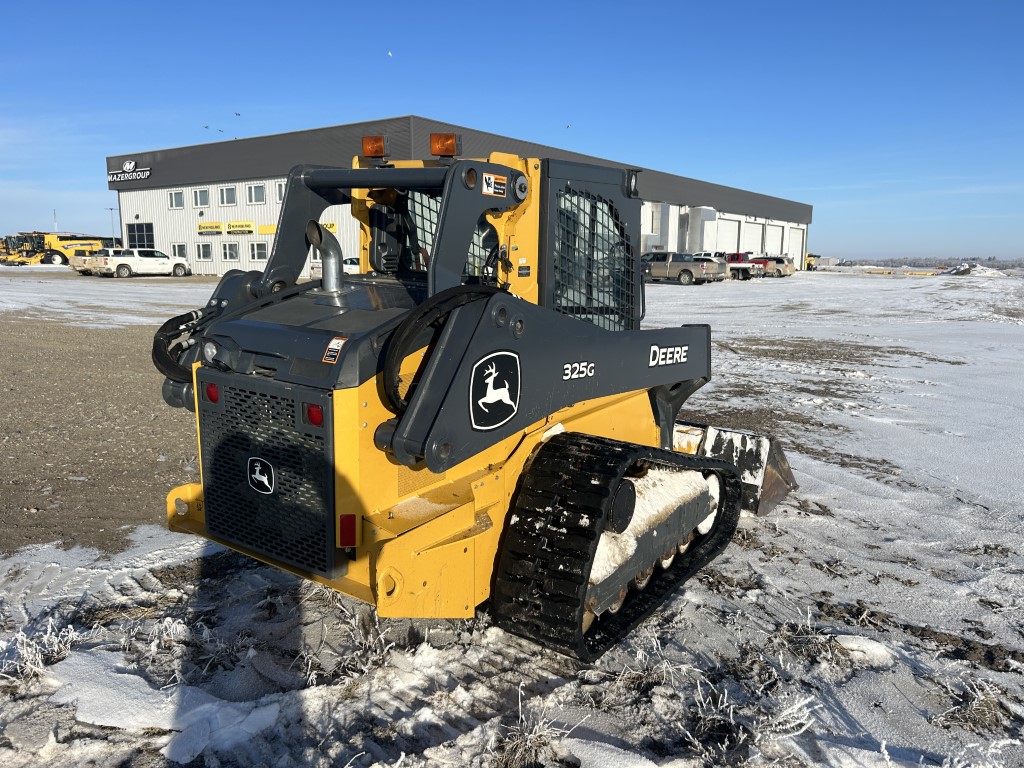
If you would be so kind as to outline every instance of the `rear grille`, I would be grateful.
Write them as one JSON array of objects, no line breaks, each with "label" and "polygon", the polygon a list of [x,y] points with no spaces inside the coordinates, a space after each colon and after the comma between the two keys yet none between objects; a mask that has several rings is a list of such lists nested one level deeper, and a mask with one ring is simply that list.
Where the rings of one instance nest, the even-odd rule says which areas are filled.
[{"label": "rear grille", "polygon": [[[206,523],[210,534],[226,542],[303,570],[332,578],[338,575],[333,507],[334,489],[332,458],[330,395],[326,392],[259,380],[236,374],[226,374],[204,368],[197,375],[200,394],[199,417]],[[303,423],[302,412],[305,403],[321,405],[325,417],[322,427],[316,428]],[[217,384],[219,392],[218,403],[211,403],[205,395],[206,383]]]}]

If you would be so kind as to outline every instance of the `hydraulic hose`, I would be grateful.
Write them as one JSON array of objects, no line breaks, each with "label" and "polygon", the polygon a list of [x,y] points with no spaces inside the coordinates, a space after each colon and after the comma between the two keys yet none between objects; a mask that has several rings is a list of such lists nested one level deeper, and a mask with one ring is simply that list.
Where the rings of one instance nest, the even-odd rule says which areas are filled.
[{"label": "hydraulic hose", "polygon": [[407,409],[409,401],[399,394],[399,370],[404,359],[412,350],[411,345],[419,335],[422,329],[439,321],[457,308],[481,299],[488,299],[494,294],[504,292],[497,287],[482,285],[459,285],[447,289],[432,296],[412,310],[395,330],[390,340],[385,358],[384,373],[384,393],[393,410],[400,414]]},{"label": "hydraulic hose", "polygon": [[190,383],[192,379],[191,369],[179,363],[179,356],[187,347],[187,338],[194,329],[196,323],[206,315],[203,310],[199,309],[168,319],[157,331],[154,336],[152,351],[152,359],[155,367],[169,379],[183,383]]}]

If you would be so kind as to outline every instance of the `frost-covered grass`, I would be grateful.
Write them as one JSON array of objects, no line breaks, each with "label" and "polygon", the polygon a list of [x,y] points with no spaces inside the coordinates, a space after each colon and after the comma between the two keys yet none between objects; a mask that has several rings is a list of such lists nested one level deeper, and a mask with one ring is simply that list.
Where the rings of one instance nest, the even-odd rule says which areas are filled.
[{"label": "frost-covered grass", "polygon": [[75,647],[94,638],[103,631],[99,629],[83,631],[69,625],[60,625],[52,618],[46,621],[45,628],[38,632],[28,627],[20,628],[9,640],[0,640],[0,677],[13,682],[22,682],[43,676],[47,667],[67,657]]},{"label": "frost-covered grass", "polygon": [[556,759],[555,746],[560,740],[569,735],[584,720],[569,728],[558,726],[556,720],[548,716],[546,708],[542,708],[538,711],[531,706],[524,706],[523,685],[519,686],[518,711],[516,721],[505,728],[498,743],[492,750],[494,765],[498,768],[529,768],[533,766],[546,764]]}]

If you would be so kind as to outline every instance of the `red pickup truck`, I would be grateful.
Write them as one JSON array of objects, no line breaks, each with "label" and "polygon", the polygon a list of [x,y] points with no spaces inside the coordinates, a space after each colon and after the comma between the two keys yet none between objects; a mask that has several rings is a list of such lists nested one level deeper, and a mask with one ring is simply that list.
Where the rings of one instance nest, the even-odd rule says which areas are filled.
[{"label": "red pickup truck", "polygon": [[728,266],[729,274],[732,279],[748,280],[754,277],[761,277],[765,276],[765,268],[764,261],[755,259],[750,259],[748,254],[744,253],[721,254]]},{"label": "red pickup truck", "polygon": [[791,259],[781,256],[755,256],[749,252],[739,253],[726,254],[726,259],[732,269],[733,264],[745,264],[749,263],[761,265],[763,271],[763,276],[780,277],[792,276],[795,272],[795,268]]}]

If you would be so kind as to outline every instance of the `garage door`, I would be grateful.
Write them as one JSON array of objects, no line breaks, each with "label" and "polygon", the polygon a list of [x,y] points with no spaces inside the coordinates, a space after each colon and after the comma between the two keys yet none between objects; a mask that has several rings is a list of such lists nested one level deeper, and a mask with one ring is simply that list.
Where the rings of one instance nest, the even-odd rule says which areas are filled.
[{"label": "garage door", "polygon": [[795,263],[801,263],[804,252],[804,231],[800,229],[790,229],[790,242],[787,254],[794,259]]},{"label": "garage door", "polygon": [[754,224],[744,221],[742,231],[741,251],[750,251],[756,253],[761,253],[762,249],[764,228],[763,224]]},{"label": "garage door", "polygon": [[716,250],[728,253],[739,252],[739,223],[741,222],[719,218],[718,223],[718,234]]},{"label": "garage door", "polygon": [[781,255],[783,252],[782,248],[783,244],[783,227],[779,225],[767,225],[766,231],[765,248],[766,253],[772,255]]}]

